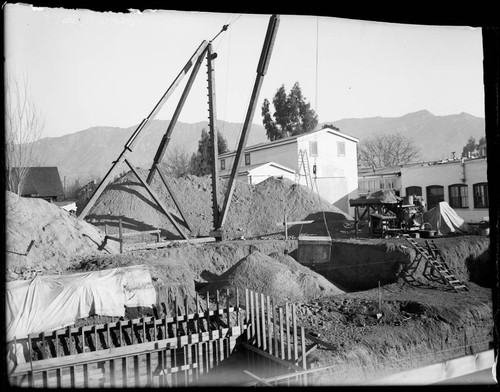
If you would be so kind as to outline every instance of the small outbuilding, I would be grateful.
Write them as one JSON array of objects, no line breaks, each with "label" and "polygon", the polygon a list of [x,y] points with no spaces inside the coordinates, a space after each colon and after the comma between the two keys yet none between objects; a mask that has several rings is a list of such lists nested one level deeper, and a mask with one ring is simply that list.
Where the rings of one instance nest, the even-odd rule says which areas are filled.
[{"label": "small outbuilding", "polygon": [[[24,181],[20,196],[25,197],[40,198],[52,202],[61,201],[65,196],[63,187],[57,167],[30,167],[23,173]],[[12,168],[12,171],[16,172],[20,172],[20,168]]]}]

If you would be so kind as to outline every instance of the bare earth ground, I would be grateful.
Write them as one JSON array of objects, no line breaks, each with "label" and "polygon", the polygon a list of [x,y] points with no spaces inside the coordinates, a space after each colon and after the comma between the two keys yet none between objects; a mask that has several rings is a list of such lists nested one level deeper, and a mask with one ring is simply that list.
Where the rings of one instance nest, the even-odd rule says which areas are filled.
[{"label": "bare earth ground", "polygon": [[[74,217],[46,202],[9,196],[7,200],[7,280],[28,279],[37,274],[67,273],[144,263],[150,271],[158,294],[158,304],[176,296],[182,304],[184,297],[193,298],[195,293],[229,287],[250,288],[271,296],[279,302],[297,303],[299,321],[309,332],[329,344],[318,346],[309,356],[315,367],[333,365],[332,370],[316,382],[326,384],[358,384],[393,373],[489,349],[493,341],[492,288],[496,277],[489,255],[489,238],[474,235],[435,239],[455,275],[469,286],[469,291],[458,293],[424,279],[421,266],[414,275],[423,287],[411,287],[398,277],[399,267],[410,264],[415,256],[405,239],[355,239],[348,224],[350,218],[307,191],[288,183],[273,181],[255,188],[244,185],[237,187],[235,204],[228,219],[229,232],[235,240],[214,243],[171,245],[164,248],[119,254],[116,245],[109,242],[103,247],[104,234],[99,228],[103,223],[114,224],[120,215],[128,218],[127,230],[141,230],[169,223],[144,195],[132,198],[138,191],[135,184],[114,183],[101,197],[88,217],[97,227]],[[207,235],[211,227],[209,182],[205,179],[190,178],[186,181],[177,180],[176,190],[183,193],[183,203],[188,204],[190,225],[196,235]],[[297,262],[298,233],[322,235],[329,233],[334,239],[330,263],[306,267]],[[291,239],[285,241],[283,230],[275,225],[283,219],[284,210],[288,212],[289,220],[315,219],[315,223],[290,228]],[[105,317],[95,316],[85,320],[78,320],[79,324],[106,321]],[[33,239],[34,243],[28,254],[23,254]],[[166,238],[174,232],[170,229],[163,233]],[[328,232],[323,221],[323,211],[327,222]]]}]

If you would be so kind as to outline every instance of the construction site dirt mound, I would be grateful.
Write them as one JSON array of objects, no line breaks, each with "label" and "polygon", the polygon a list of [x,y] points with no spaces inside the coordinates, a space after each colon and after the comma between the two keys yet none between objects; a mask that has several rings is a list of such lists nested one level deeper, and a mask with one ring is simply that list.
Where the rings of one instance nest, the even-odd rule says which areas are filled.
[{"label": "construction site dirt mound", "polygon": [[78,220],[75,216],[53,204],[41,199],[20,197],[12,192],[6,192],[6,280],[28,279],[39,273],[60,273],[66,270],[79,261],[96,255],[118,253],[118,247],[114,244],[104,244],[104,233],[94,226],[84,221]]},{"label": "construction site dirt mound", "polygon": [[[247,239],[267,236],[283,232],[284,228],[276,226],[287,216],[288,221],[300,221],[312,214],[324,211],[332,213],[346,220],[353,220],[350,216],[320,197],[309,188],[299,185],[290,180],[272,177],[254,186],[237,180],[224,228],[224,234],[226,239]],[[161,228],[164,238],[175,239],[183,238],[178,231],[134,174],[129,172],[106,187],[89,212],[86,218],[89,222],[102,228],[107,224],[110,231],[118,232],[118,223],[121,218],[123,231],[141,231]],[[167,178],[168,184],[184,214],[185,222],[168,190],[157,174],[150,185],[185,235],[192,237],[208,236],[213,229],[212,206],[212,186],[210,177],[187,176],[182,178]],[[228,181],[221,180],[218,195],[219,205],[222,205]],[[146,170],[138,169],[139,174],[144,178],[148,175]]]},{"label": "construction site dirt mound", "polygon": [[298,317],[308,330],[323,340],[332,344],[328,347],[321,347],[313,352],[310,357],[313,367],[331,366],[330,371],[317,380],[318,385],[359,385],[363,380],[383,378],[388,375],[491,349],[494,335],[491,291],[471,283],[468,291],[459,293],[434,289],[415,288],[405,283],[392,283],[376,289],[344,294],[329,298],[324,298],[298,307]]},{"label": "construction site dirt mound", "polygon": [[245,258],[241,260],[223,274],[206,286],[203,291],[208,291],[212,292],[216,290],[223,291],[229,288],[247,289],[270,296],[279,304],[290,302],[300,302],[309,301],[319,297],[336,295],[344,293],[322,276],[301,265],[290,256],[273,253],[266,255],[255,250]]}]

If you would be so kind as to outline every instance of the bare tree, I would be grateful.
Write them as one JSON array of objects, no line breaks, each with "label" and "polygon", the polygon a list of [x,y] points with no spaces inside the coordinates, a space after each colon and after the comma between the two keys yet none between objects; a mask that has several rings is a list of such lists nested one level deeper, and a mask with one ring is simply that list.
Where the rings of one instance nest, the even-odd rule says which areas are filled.
[{"label": "bare tree", "polygon": [[6,189],[17,194],[21,194],[30,167],[39,164],[40,159],[37,142],[39,141],[43,134],[45,123],[44,119],[38,110],[31,96],[27,78],[23,76],[20,78],[14,78],[7,75],[5,81],[4,99],[5,105],[5,161]]},{"label": "bare tree", "polygon": [[413,161],[417,161],[421,156],[421,152],[420,148],[416,146],[413,140],[399,133],[394,134],[378,135],[360,142],[358,146],[358,165],[361,167],[385,167],[403,165]]},{"label": "bare tree", "polygon": [[179,177],[183,177],[191,172],[191,158],[187,151],[183,148],[179,147],[175,147],[170,151],[161,165],[165,169],[165,173],[170,176],[178,178]]}]

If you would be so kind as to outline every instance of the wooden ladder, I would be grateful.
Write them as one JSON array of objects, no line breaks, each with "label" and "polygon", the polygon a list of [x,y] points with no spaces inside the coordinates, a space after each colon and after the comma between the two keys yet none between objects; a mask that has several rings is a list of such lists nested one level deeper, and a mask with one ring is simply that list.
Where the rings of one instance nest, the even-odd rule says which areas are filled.
[{"label": "wooden ladder", "polygon": [[298,169],[295,176],[295,182],[300,185],[301,170],[303,167],[307,187],[312,188],[313,187],[308,158],[307,151],[308,150],[303,149],[299,150],[298,163]]},{"label": "wooden ladder", "polygon": [[448,284],[457,292],[464,291],[469,291],[468,287],[459,280],[455,276],[450,270],[446,263],[442,254],[432,239],[431,243],[427,242],[429,249],[429,251],[416,242],[414,239],[407,234],[403,234],[403,236],[426,262],[426,267],[430,268],[432,271],[436,271],[443,279]]}]

